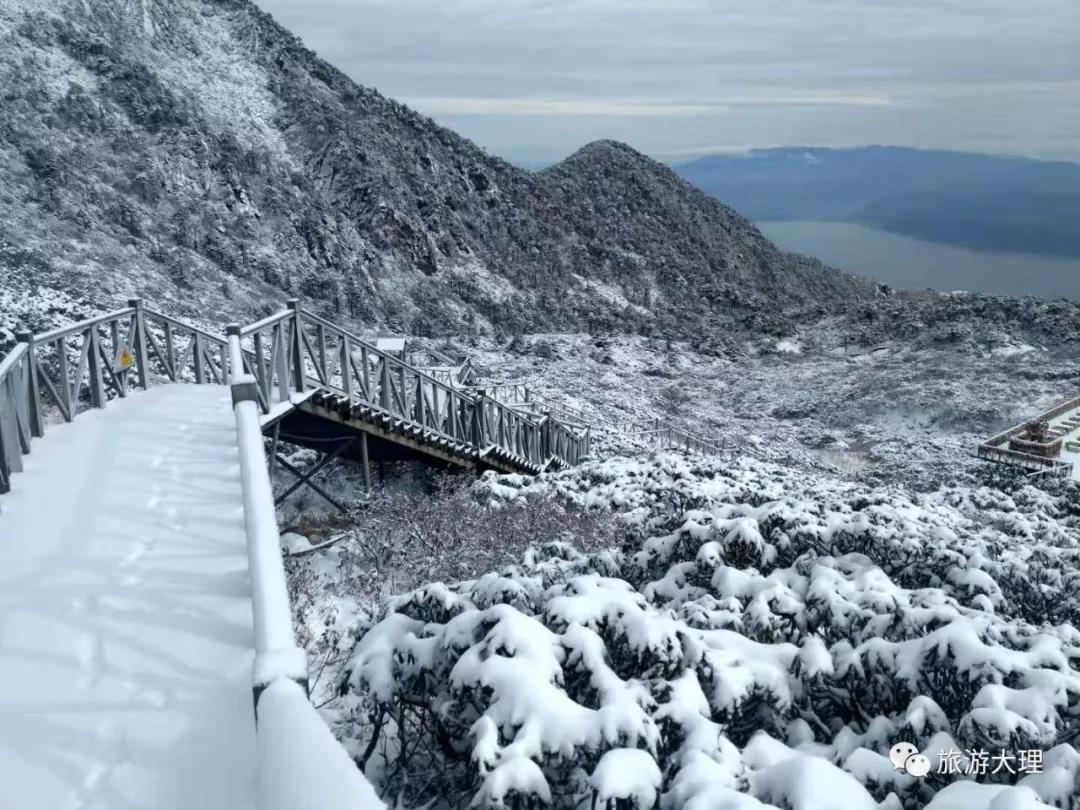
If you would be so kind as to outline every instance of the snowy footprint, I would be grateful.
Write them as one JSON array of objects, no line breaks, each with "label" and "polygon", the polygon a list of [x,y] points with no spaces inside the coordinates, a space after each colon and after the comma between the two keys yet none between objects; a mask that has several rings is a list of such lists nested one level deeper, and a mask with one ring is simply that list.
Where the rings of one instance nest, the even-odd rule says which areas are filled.
[{"label": "snowy footprint", "polygon": [[83,777],[81,786],[72,798],[71,810],[87,810],[103,806],[100,801],[116,770],[127,761],[128,751],[126,732],[118,727],[111,721],[103,721],[96,730],[100,755],[97,761],[88,768]]}]

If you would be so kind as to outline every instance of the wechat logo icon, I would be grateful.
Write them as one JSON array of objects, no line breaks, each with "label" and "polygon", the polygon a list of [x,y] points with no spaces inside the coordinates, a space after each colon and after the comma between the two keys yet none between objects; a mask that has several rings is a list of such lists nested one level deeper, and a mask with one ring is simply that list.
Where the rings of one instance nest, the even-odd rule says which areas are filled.
[{"label": "wechat logo icon", "polygon": [[889,757],[894,769],[903,771],[914,777],[921,778],[926,776],[931,770],[930,760],[919,752],[918,748],[910,742],[901,742],[896,744],[890,749]]}]

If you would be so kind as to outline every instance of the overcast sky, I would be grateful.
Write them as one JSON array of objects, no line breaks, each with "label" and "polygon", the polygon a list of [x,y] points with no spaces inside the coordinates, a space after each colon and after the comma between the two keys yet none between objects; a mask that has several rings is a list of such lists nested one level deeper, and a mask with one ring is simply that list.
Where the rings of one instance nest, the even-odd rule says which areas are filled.
[{"label": "overcast sky", "polygon": [[1010,153],[1080,160],[1080,0],[551,0],[256,0],[323,57],[360,82],[408,104],[502,156],[525,165],[556,160],[596,138],[618,138],[662,160],[772,145],[848,145],[878,143]]}]

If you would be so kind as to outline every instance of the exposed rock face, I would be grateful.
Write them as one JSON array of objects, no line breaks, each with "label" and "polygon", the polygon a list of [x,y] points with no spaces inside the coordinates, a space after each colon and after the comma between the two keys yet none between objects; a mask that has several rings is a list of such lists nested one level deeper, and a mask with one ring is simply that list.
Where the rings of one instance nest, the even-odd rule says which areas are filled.
[{"label": "exposed rock face", "polygon": [[253,314],[296,294],[341,319],[427,333],[498,327],[505,331],[585,327],[672,331],[705,327],[711,322],[761,324],[791,305],[858,301],[875,295],[874,285],[775,249],[749,222],[681,181],[669,170],[622,145],[598,142],[536,176],[513,167],[411,110],[355,83],[322,61],[247,0],[119,0],[103,3],[0,0],[0,330],[22,317],[32,326],[107,304],[136,292],[164,306],[215,319]]}]

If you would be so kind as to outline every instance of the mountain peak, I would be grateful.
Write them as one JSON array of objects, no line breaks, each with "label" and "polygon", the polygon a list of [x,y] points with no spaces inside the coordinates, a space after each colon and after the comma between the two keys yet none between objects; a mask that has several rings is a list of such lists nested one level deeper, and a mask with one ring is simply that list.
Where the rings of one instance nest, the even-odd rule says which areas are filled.
[{"label": "mountain peak", "polygon": [[578,168],[585,164],[612,164],[627,168],[650,171],[667,167],[623,142],[607,139],[600,139],[588,143],[569,155],[562,161],[550,167],[550,171],[566,166]]}]

